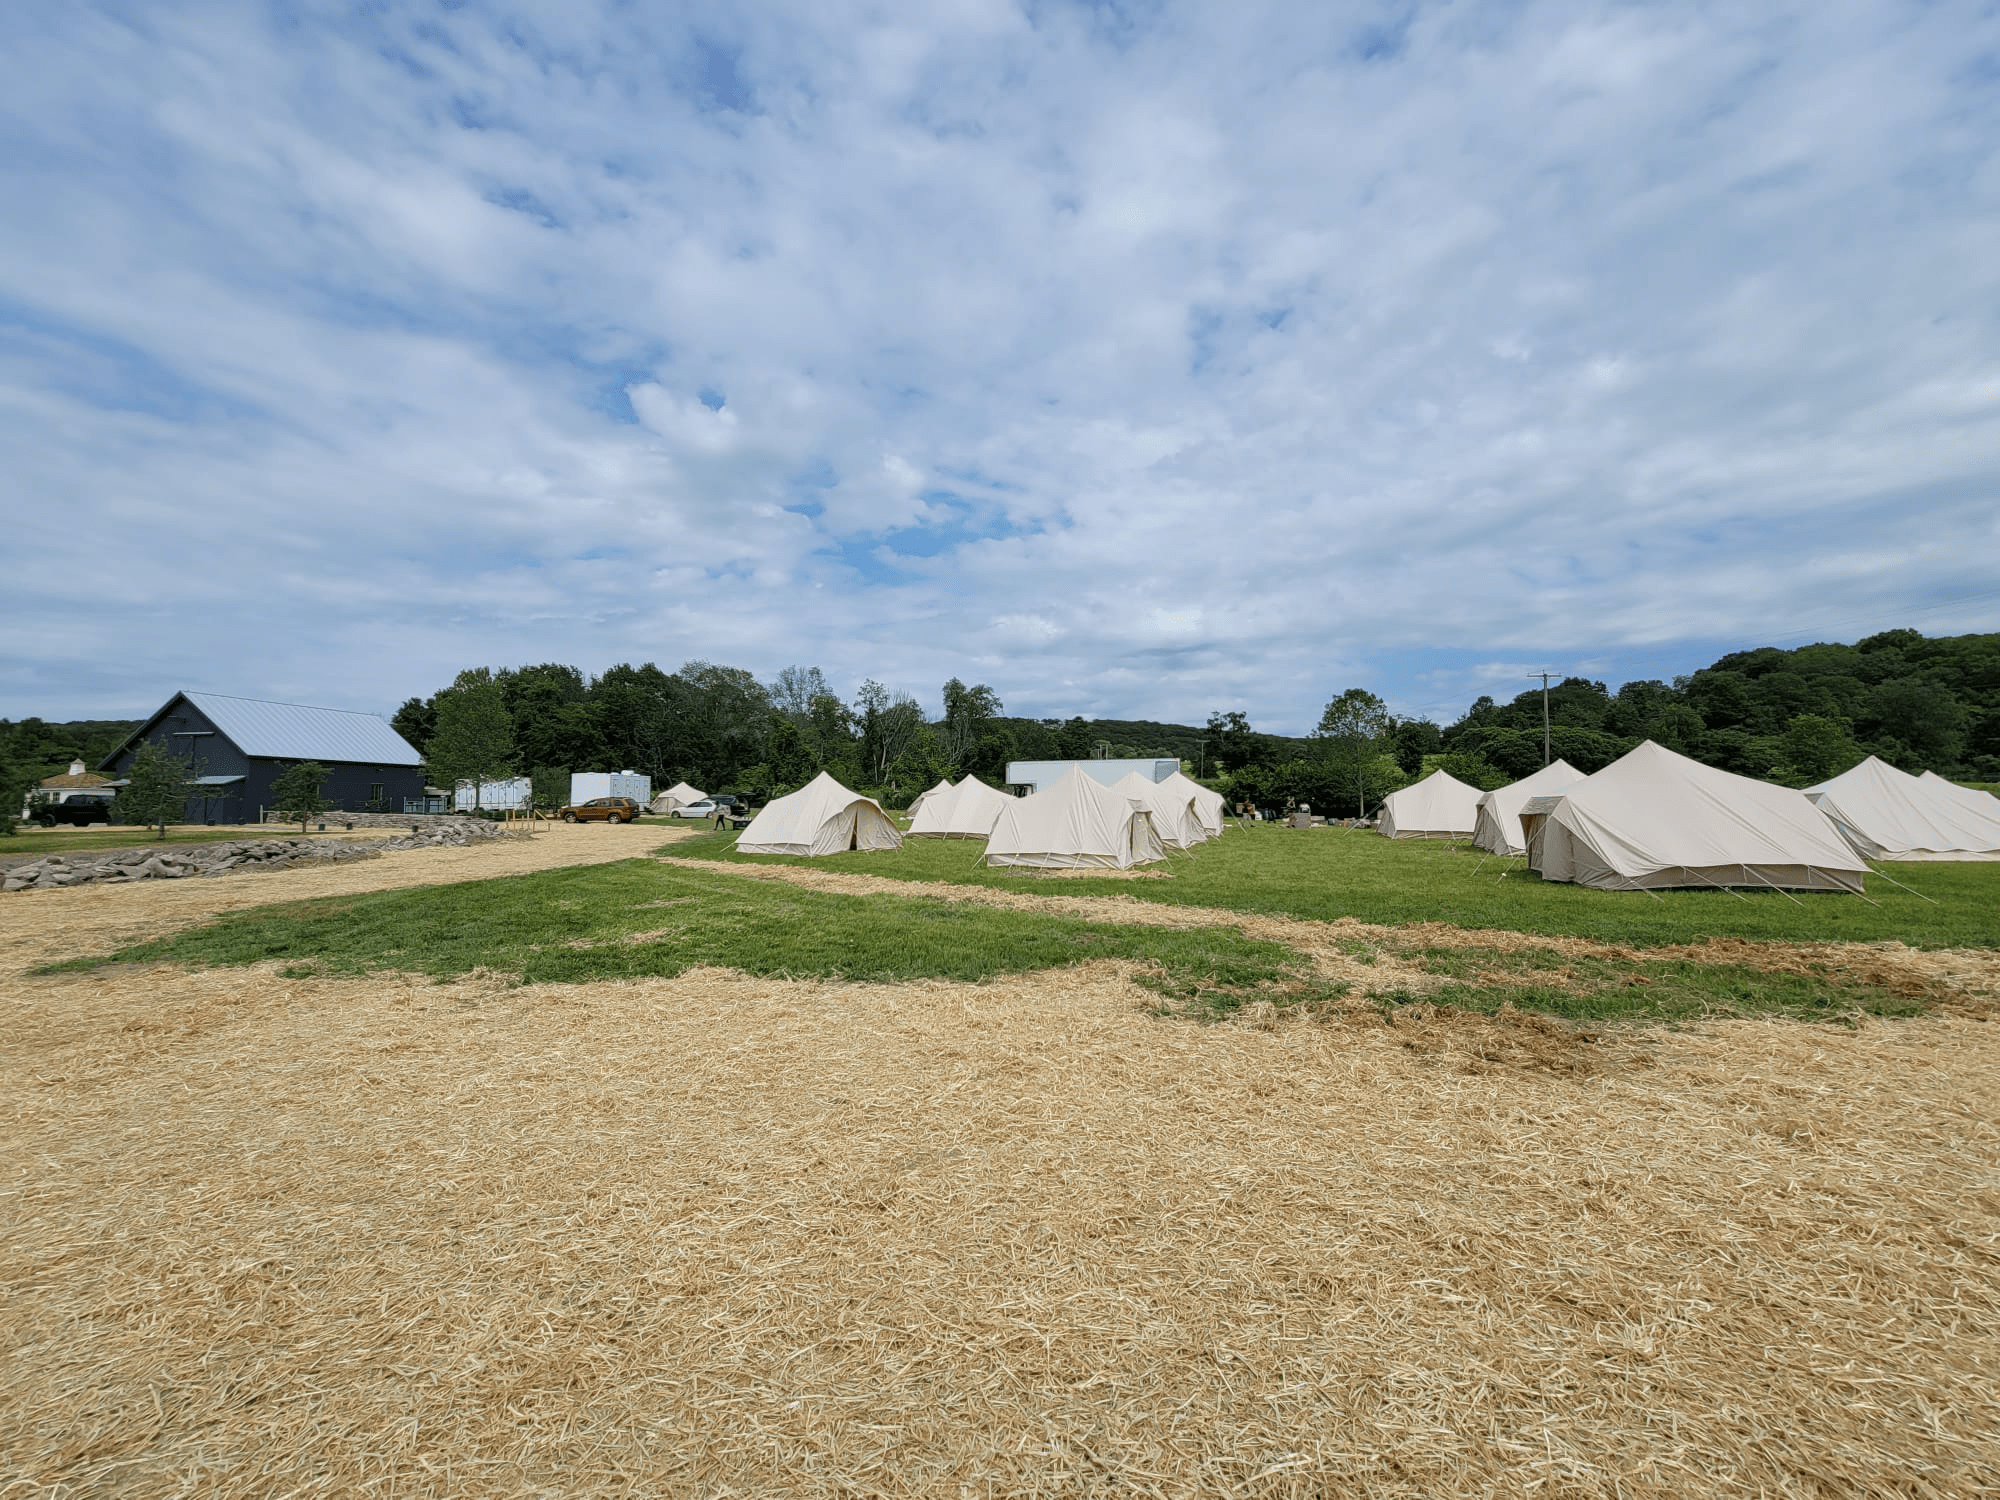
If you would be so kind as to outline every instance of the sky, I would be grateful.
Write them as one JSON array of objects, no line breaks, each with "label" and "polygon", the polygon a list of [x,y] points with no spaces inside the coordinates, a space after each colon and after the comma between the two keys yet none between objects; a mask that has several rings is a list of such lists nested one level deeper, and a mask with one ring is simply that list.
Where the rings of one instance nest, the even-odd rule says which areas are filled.
[{"label": "sky", "polygon": [[16,7],[0,78],[0,717],[139,717],[182,687],[385,712],[474,665],[714,660],[757,672],[816,663],[845,691],[872,676],[933,706],[947,676],[991,683],[1013,714],[1201,720],[1218,708],[1297,734],[1349,685],[1448,723],[1479,692],[1511,697],[1540,669],[1618,680],[1689,672],[1731,648],[2000,628],[2000,10],[1991,4],[1272,4],[1025,0],[657,6],[587,0],[100,4]]}]

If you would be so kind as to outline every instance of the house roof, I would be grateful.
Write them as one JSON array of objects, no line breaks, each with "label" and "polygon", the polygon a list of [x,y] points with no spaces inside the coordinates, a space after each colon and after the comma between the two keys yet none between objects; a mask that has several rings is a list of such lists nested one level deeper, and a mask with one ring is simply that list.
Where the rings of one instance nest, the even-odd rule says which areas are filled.
[{"label": "house roof", "polygon": [[39,788],[52,790],[70,788],[100,787],[106,784],[106,778],[93,772],[84,772],[77,774],[66,773],[43,778],[38,784]]},{"label": "house roof", "polygon": [[176,694],[109,758],[106,763],[148,733],[180,700],[195,707],[244,754],[252,757],[413,767],[421,764],[421,756],[381,717],[365,713],[251,699],[208,693],[181,692]]}]

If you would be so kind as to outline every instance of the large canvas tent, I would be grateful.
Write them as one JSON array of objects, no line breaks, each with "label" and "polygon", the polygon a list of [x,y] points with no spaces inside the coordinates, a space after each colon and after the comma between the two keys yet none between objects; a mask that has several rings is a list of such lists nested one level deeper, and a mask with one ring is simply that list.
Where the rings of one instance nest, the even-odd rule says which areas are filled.
[{"label": "large canvas tent", "polygon": [[1011,799],[990,834],[984,861],[991,865],[1125,868],[1162,859],[1166,853],[1146,806],[1075,769],[1031,797]]},{"label": "large canvas tent", "polygon": [[931,800],[952,790],[953,785],[948,778],[942,778],[939,783],[916,796],[908,806],[907,811],[913,818]]},{"label": "large canvas tent", "polygon": [[957,785],[947,784],[926,794],[921,807],[907,831],[907,837],[986,838],[999,818],[1016,799],[967,774]]},{"label": "large canvas tent", "polygon": [[1168,848],[1186,849],[1205,841],[1210,836],[1200,819],[1192,794],[1183,788],[1166,782],[1151,782],[1135,772],[1114,784],[1112,790],[1127,795],[1147,808],[1162,843]]},{"label": "large canvas tent", "polygon": [[1160,788],[1176,788],[1184,790],[1192,797],[1197,817],[1205,830],[1211,837],[1220,835],[1224,831],[1226,802],[1222,795],[1200,784],[1177,769],[1157,784]]},{"label": "large canvas tent", "polygon": [[1804,794],[1830,817],[1859,855],[1874,860],[2000,860],[2000,800],[1988,798],[1990,811],[1967,799],[1982,796],[1942,780],[1913,776],[1871,756],[1847,772],[1806,789]]},{"label": "large canvas tent", "polygon": [[682,781],[654,796],[649,804],[649,811],[656,814],[669,815],[681,807],[689,806],[707,800],[707,794]]},{"label": "large canvas tent", "polygon": [[848,789],[824,771],[800,791],[775,799],[758,812],[741,834],[735,846],[738,852],[814,856],[852,850],[878,850],[900,847],[902,836],[877,802]]},{"label": "large canvas tent", "polygon": [[1938,793],[1985,815],[1991,816],[2000,800],[1989,793],[1957,784],[1926,770],[1918,779]]},{"label": "large canvas tent", "polygon": [[1739,776],[1699,763],[1648,740],[1609,766],[1554,795],[1531,798],[1521,810],[1529,865],[1546,879],[1615,890],[1685,887],[1742,887],[1862,891],[1866,867],[1829,818],[1798,791]]},{"label": "large canvas tent", "polygon": [[1451,839],[1471,837],[1474,833],[1481,791],[1439,770],[1423,780],[1390,794],[1382,804],[1376,831],[1389,838]]},{"label": "large canvas tent", "polygon": [[1473,843],[1491,853],[1504,856],[1521,856],[1527,851],[1520,818],[1521,809],[1531,798],[1555,794],[1584,778],[1584,774],[1560,758],[1529,776],[1500,789],[1484,793],[1477,804]]}]

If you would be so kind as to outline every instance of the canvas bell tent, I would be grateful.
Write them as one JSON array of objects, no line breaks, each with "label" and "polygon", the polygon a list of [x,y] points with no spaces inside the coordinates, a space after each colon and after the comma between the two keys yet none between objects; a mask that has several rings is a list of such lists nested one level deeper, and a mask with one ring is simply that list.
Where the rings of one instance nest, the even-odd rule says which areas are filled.
[{"label": "canvas bell tent", "polygon": [[655,795],[649,805],[649,811],[656,814],[669,815],[681,807],[689,806],[706,800],[708,795],[683,781]]},{"label": "canvas bell tent", "polygon": [[1147,807],[1075,769],[1027,798],[1011,799],[990,833],[984,861],[992,865],[1063,868],[1080,867],[1126,868],[1163,859],[1166,854]]},{"label": "canvas bell tent", "polygon": [[1210,835],[1202,823],[1190,792],[1166,782],[1151,782],[1135,773],[1114,784],[1112,790],[1126,795],[1147,808],[1162,843],[1168,848],[1186,849],[1205,841]]},{"label": "canvas bell tent", "polygon": [[906,811],[914,818],[929,801],[953,790],[953,785],[947,777],[934,786],[919,794],[911,801]]},{"label": "canvas bell tent", "polygon": [[1482,794],[1477,805],[1473,843],[1490,853],[1505,856],[1520,856],[1527,851],[1520,819],[1521,808],[1533,797],[1555,794],[1584,778],[1585,774],[1559,759],[1529,776],[1500,789]]},{"label": "canvas bell tent", "polygon": [[1968,799],[1982,796],[1944,781],[1913,776],[1871,756],[1847,772],[1806,789],[1805,795],[1829,816],[1859,854],[1870,860],[2000,861],[2000,801],[1989,798],[1990,812]]},{"label": "canvas bell tent", "polygon": [[1802,792],[1739,776],[1699,763],[1648,741],[1609,766],[1554,795],[1531,798],[1521,810],[1529,867],[1548,879],[1613,891],[1686,887],[1744,887],[1862,892],[1867,867],[1834,825]]},{"label": "canvas bell tent", "polygon": [[1016,800],[968,774],[956,785],[946,784],[927,793],[907,832],[909,838],[987,838],[1001,814]]},{"label": "canvas bell tent", "polygon": [[852,850],[879,850],[900,847],[902,836],[878,803],[846,788],[824,771],[800,791],[775,799],[759,811],[740,835],[735,846],[738,852],[803,856],[816,856]]},{"label": "canvas bell tent", "polygon": [[1390,794],[1382,804],[1376,831],[1389,838],[1453,839],[1473,837],[1481,791],[1439,770],[1421,781]]},{"label": "canvas bell tent", "polygon": [[1193,800],[1197,816],[1202,826],[1211,837],[1220,835],[1224,831],[1226,802],[1222,795],[1200,784],[1177,770],[1156,784],[1162,789],[1174,788],[1186,791]]}]

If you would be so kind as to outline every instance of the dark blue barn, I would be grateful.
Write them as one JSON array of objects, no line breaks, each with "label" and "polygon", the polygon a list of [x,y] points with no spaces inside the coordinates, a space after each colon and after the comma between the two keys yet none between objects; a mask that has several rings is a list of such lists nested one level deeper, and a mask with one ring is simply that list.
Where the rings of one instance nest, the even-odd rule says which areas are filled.
[{"label": "dark blue barn", "polygon": [[156,741],[180,758],[191,756],[203,762],[202,784],[209,795],[188,803],[187,822],[256,823],[271,804],[271,786],[288,766],[316,760],[330,772],[321,792],[337,810],[403,812],[410,801],[421,811],[425,794],[420,755],[383,718],[363,713],[254,700],[207,693],[178,692],[98,768],[120,778],[143,741]]}]

